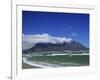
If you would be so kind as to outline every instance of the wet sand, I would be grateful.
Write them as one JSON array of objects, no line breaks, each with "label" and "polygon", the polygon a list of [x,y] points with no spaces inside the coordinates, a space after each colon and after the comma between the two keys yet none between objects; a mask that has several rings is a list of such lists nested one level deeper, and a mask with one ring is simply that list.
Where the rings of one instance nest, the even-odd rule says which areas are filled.
[{"label": "wet sand", "polygon": [[30,64],[22,63],[22,69],[30,69],[35,68],[39,68],[39,67],[28,65]]}]

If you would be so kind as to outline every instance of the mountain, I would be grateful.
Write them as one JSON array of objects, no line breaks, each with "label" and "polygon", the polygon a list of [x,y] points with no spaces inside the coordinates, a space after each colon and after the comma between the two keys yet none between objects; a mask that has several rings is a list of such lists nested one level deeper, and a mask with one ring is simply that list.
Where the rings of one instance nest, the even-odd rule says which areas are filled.
[{"label": "mountain", "polygon": [[27,53],[40,52],[53,51],[88,51],[89,49],[85,47],[85,46],[80,43],[75,41],[71,41],[70,43],[65,43],[67,42],[52,44],[54,43],[38,43],[33,47],[27,50],[24,50],[23,53]]}]

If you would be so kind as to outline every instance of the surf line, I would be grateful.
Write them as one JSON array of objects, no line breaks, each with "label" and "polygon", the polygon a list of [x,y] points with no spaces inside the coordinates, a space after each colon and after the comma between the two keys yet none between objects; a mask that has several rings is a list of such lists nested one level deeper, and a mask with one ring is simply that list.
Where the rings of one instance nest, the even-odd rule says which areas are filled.
[{"label": "surf line", "polygon": [[60,65],[53,64],[42,62],[38,62],[26,60],[28,59],[25,57],[23,57],[23,62],[29,65],[42,68],[48,68],[55,67],[59,67]]}]

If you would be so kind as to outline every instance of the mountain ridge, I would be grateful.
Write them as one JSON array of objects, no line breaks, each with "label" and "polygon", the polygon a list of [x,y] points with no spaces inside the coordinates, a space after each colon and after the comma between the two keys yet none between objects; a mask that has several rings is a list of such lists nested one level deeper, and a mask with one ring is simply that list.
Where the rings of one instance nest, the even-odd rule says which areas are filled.
[{"label": "mountain ridge", "polygon": [[23,53],[27,53],[40,52],[53,51],[82,51],[80,50],[84,51],[88,51],[90,49],[86,47],[79,42],[73,41],[69,42],[71,43],[62,42],[64,43],[55,43],[57,44],[51,43],[37,43],[36,45],[29,49],[28,50],[24,50]]}]

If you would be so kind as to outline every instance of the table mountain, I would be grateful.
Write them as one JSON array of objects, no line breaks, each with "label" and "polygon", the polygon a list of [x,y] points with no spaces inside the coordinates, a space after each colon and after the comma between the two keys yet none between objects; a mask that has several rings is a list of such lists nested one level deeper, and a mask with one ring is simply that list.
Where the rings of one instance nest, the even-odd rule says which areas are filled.
[{"label": "table mountain", "polygon": [[57,44],[51,43],[40,43],[34,44],[36,45],[31,48],[27,50],[24,50],[23,53],[27,53],[40,52],[53,51],[88,51],[89,49],[80,43],[75,41],[71,41],[70,43],[62,42],[64,43],[55,43]]}]

